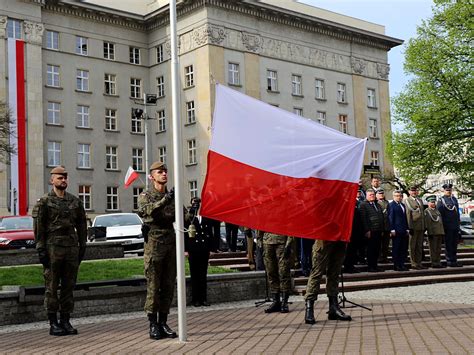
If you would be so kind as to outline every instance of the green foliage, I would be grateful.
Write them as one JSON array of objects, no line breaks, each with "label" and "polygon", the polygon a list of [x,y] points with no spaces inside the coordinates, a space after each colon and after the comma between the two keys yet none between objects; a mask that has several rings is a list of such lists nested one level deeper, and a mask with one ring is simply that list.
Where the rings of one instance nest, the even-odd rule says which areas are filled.
[{"label": "green foliage", "polygon": [[12,123],[11,118],[10,110],[5,102],[0,101],[0,162],[4,163],[8,163],[9,161],[10,154],[15,153],[15,149],[9,144],[9,140],[11,133],[10,124]]},{"label": "green foliage", "polygon": [[474,42],[474,7],[471,0],[435,0],[433,17],[418,27],[417,37],[407,42],[404,71],[413,77],[402,93],[394,98],[394,121],[404,126],[403,131],[394,133],[388,148],[395,166],[399,169],[401,178],[410,183],[419,183],[425,180],[428,175],[441,172],[453,173],[459,177],[467,189],[472,190],[474,183],[474,121],[473,112],[474,86],[473,82]]},{"label": "green foliage", "polygon": [[[80,268],[78,276],[78,282],[84,282],[106,280],[114,280],[130,278],[137,276],[143,276],[144,271],[143,258],[131,258],[129,259],[106,260],[92,261],[86,261],[82,262]],[[43,267],[40,265],[28,265],[24,266],[0,267],[0,287],[4,285],[21,285],[25,286],[44,285],[43,272]],[[212,274],[233,272],[233,270],[220,267],[209,266],[208,273]],[[189,275],[189,264],[186,258],[185,269],[186,275]]]}]

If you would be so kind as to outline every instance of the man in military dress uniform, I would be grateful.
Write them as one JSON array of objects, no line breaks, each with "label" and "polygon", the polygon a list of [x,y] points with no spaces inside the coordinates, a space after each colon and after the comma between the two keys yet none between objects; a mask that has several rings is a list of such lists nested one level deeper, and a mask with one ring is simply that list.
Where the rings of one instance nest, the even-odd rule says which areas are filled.
[{"label": "man in military dress uniform", "polygon": [[457,261],[457,245],[459,240],[460,228],[460,224],[459,205],[457,199],[452,194],[452,184],[446,184],[442,186],[444,190],[444,195],[438,200],[437,207],[441,215],[444,228],[445,238],[445,244],[447,264],[450,267],[462,267],[461,263]]},{"label": "man in military dress uniform", "polygon": [[[86,217],[83,205],[80,199],[66,191],[68,184],[68,174],[64,167],[58,166],[51,170],[51,183],[53,187],[51,192],[40,198],[34,207],[32,213],[34,220],[34,232],[39,259],[44,268],[45,290],[45,306],[50,324],[50,335],[58,336],[78,334],[77,330],[70,325],[70,314],[73,310],[74,306],[73,291],[75,286],[79,265],[84,256],[86,248],[87,232]],[[60,314],[60,323],[58,323],[57,314],[58,310]],[[61,287],[59,300],[57,295],[59,286]]]},{"label": "man in military dress uniform", "polygon": [[139,195],[138,202],[138,212],[144,223],[144,238],[145,242],[144,255],[144,271],[147,282],[147,294],[144,309],[147,314],[150,324],[149,334],[151,339],[170,338],[176,338],[177,334],[166,324],[174,292],[176,277],[176,256],[175,233],[173,226],[175,219],[175,213],[174,190],[168,191],[166,187],[167,179],[167,166],[161,162],[154,162],[150,167],[150,179],[152,183],[148,190]]},{"label": "man in military dress uniform", "polygon": [[271,313],[275,312],[288,313],[288,301],[291,290],[291,275],[290,275],[292,243],[294,238],[267,232],[258,231],[258,237],[263,239],[264,263],[272,296],[273,301],[269,308],[265,309],[265,313]]},{"label": "man in military dress uniform", "polygon": [[404,199],[404,203],[406,207],[407,220],[410,233],[409,238],[409,246],[411,265],[412,269],[425,269],[422,265],[423,247],[423,241],[425,228],[424,225],[424,209],[422,200],[418,196],[418,189],[416,186],[412,186],[409,190],[410,196]]},{"label": "man in military dress uniform", "polygon": [[444,230],[441,216],[440,212],[436,208],[436,195],[431,195],[426,198],[428,205],[424,212],[425,226],[428,236],[431,264],[432,268],[442,268],[441,260],[441,248],[443,240],[444,234]]}]

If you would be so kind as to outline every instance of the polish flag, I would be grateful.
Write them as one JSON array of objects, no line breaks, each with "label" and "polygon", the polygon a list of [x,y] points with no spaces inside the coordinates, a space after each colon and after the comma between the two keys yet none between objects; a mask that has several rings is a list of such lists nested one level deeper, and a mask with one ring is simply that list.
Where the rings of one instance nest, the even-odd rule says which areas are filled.
[{"label": "polish flag", "polygon": [[28,210],[27,158],[27,137],[25,87],[25,65],[24,56],[25,50],[24,41],[12,38],[8,38],[7,46],[8,50],[8,107],[11,113],[11,118],[9,144],[16,152],[10,156],[10,210],[12,214],[21,215],[26,215]]},{"label": "polish flag", "polygon": [[127,189],[139,176],[139,174],[130,166],[129,165],[124,181],[125,189]]},{"label": "polish flag", "polygon": [[216,85],[216,99],[212,131],[212,137],[208,155],[207,175],[203,189],[201,215],[218,220],[269,232],[292,236],[337,241],[349,241],[355,202],[365,149],[366,140],[353,137],[260,101],[221,85]]}]

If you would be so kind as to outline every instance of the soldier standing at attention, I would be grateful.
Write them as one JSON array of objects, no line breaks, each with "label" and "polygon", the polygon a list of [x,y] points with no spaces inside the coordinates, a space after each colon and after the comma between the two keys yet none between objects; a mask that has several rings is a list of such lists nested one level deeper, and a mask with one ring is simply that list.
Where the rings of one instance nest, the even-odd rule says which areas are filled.
[{"label": "soldier standing at attention", "polygon": [[[45,306],[50,324],[50,335],[58,336],[78,334],[77,330],[70,323],[70,314],[73,310],[74,306],[73,292],[75,285],[79,266],[84,256],[86,248],[87,232],[86,216],[81,200],[75,196],[65,191],[68,187],[67,172],[64,167],[60,166],[51,169],[51,183],[53,187],[51,192],[39,199],[32,212],[34,220],[34,232],[39,259],[44,268],[45,290]],[[61,287],[60,296],[58,301],[58,292],[59,284]],[[60,314],[60,323],[58,323],[57,314],[58,310]]]},{"label": "soldier standing at attention", "polygon": [[266,232],[258,231],[259,237],[263,239],[264,259],[264,263],[273,300],[272,304],[265,311],[265,313],[271,313],[275,312],[288,313],[288,301],[291,290],[291,277],[290,272],[291,262],[290,258],[291,254],[293,240],[294,238]]},{"label": "soldier standing at attention", "polygon": [[174,293],[176,277],[176,256],[175,233],[173,226],[175,219],[174,189],[168,191],[166,187],[167,181],[167,166],[161,162],[154,162],[150,167],[150,179],[152,183],[149,189],[141,194],[138,199],[138,212],[144,223],[144,239],[145,243],[144,254],[144,272],[147,282],[147,294],[144,309],[147,314],[150,325],[149,335],[151,339],[176,338],[177,334],[167,325],[167,320]]},{"label": "soldier standing at attention", "polygon": [[436,208],[436,195],[431,195],[426,198],[428,204],[428,208],[424,210],[425,227],[427,231],[429,244],[431,264],[432,268],[441,268],[443,267],[440,261],[441,257],[441,247],[443,240],[444,234],[444,230],[440,212]]},{"label": "soldier standing at attention", "polygon": [[305,324],[312,324],[316,323],[314,316],[314,303],[317,299],[320,288],[321,277],[326,274],[326,290],[329,301],[329,306],[328,319],[333,320],[352,321],[351,316],[345,314],[340,308],[338,302],[338,288],[339,278],[344,260],[347,243],[342,241],[338,241],[316,240],[313,246],[312,255],[312,269],[307,283],[305,299]]},{"label": "soldier standing at attention", "polygon": [[407,208],[406,212],[410,234],[409,239],[409,247],[411,263],[412,268],[418,270],[426,268],[422,266],[423,241],[425,228],[424,225],[424,209],[422,200],[418,196],[418,190],[416,186],[412,186],[409,190],[410,196],[404,200],[404,203]]}]

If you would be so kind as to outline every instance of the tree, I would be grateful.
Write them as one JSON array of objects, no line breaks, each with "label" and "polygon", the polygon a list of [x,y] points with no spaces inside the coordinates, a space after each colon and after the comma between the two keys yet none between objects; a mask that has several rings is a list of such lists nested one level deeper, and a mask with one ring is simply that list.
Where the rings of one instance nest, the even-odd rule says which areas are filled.
[{"label": "tree", "polygon": [[407,42],[404,69],[412,77],[402,93],[395,97],[393,102],[394,112],[394,121],[405,127],[399,132],[395,132],[389,137],[387,149],[403,180],[411,184],[421,184],[429,175],[443,172],[456,174],[467,189],[472,191],[474,183],[474,119],[473,114],[474,86],[473,82],[474,42],[474,7],[471,0],[434,0],[433,16],[418,27],[416,37]]},{"label": "tree", "polygon": [[0,101],[0,162],[5,163],[9,161],[10,154],[14,153],[16,149],[9,144],[9,140],[11,133],[11,129],[10,124],[12,123],[11,118],[10,111],[8,107],[5,103]]}]

